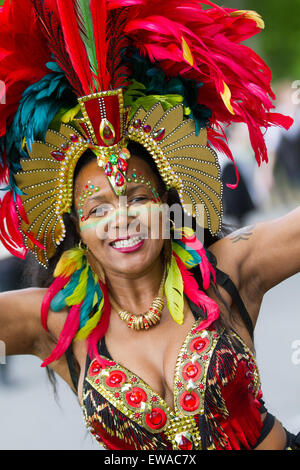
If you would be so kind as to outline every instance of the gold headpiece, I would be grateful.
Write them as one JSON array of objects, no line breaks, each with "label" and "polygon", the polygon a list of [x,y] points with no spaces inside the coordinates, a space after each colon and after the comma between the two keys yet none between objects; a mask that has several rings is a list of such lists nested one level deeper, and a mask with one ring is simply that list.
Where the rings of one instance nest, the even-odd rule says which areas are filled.
[{"label": "gold headpiece", "polygon": [[141,106],[128,123],[128,111],[124,109],[121,89],[102,93],[95,94],[79,99],[82,116],[72,121],[72,125],[62,124],[59,131],[48,130],[44,142],[36,140],[28,151],[30,158],[21,159],[22,170],[15,175],[17,185],[24,194],[23,202],[29,222],[22,221],[23,231],[34,236],[45,250],[36,245],[27,237],[25,246],[35,253],[39,262],[46,266],[49,258],[53,256],[57,247],[65,237],[63,214],[71,211],[73,200],[73,178],[76,165],[79,159],[87,149],[91,149],[97,156],[98,165],[103,168],[115,193],[120,196],[126,192],[126,173],[130,156],[126,146],[129,140],[139,143],[145,147],[154,160],[161,176],[167,187],[177,189],[184,211],[195,217],[201,216],[200,205],[205,207],[204,218],[205,227],[215,233],[221,228],[222,212],[222,185],[220,179],[220,170],[216,153],[207,146],[207,132],[204,127],[196,137],[194,120],[184,118],[184,108],[182,104],[177,105],[165,112],[159,101],[147,113]]}]

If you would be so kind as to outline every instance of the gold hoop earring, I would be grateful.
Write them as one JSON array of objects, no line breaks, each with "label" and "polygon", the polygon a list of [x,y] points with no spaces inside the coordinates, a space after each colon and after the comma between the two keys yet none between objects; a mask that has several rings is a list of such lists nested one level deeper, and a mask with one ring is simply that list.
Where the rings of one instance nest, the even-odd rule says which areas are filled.
[{"label": "gold hoop earring", "polygon": [[176,226],[174,221],[172,219],[168,218],[168,221],[171,222],[172,227],[171,228],[171,229],[176,230]]},{"label": "gold hoop earring", "polygon": [[78,248],[85,251],[88,251],[88,248],[82,241],[81,239],[78,245]]}]

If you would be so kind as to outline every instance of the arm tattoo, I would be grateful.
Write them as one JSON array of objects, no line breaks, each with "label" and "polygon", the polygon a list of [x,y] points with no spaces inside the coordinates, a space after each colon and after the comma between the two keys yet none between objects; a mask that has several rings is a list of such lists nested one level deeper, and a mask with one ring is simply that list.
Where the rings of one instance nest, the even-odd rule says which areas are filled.
[{"label": "arm tattoo", "polygon": [[247,241],[253,233],[253,231],[256,225],[250,225],[252,226],[245,227],[239,230],[233,234],[229,236],[233,243],[236,243],[240,241]]}]

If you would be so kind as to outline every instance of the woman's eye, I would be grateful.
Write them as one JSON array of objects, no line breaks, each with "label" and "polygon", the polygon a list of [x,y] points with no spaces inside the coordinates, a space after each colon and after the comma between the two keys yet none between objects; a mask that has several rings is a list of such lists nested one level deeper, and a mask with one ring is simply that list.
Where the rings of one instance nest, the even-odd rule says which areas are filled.
[{"label": "woman's eye", "polygon": [[150,200],[149,199],[149,198],[145,196],[138,196],[134,198],[133,198],[130,200],[129,201],[130,204],[140,203],[144,203]]},{"label": "woman's eye", "polygon": [[113,209],[111,205],[102,205],[95,208],[90,212],[89,217],[91,216],[98,217],[102,217],[104,216]]}]

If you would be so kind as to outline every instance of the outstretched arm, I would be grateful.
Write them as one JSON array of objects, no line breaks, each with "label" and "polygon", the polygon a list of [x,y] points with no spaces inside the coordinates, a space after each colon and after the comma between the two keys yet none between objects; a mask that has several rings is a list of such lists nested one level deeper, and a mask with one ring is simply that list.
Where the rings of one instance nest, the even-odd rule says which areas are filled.
[{"label": "outstretched arm", "polygon": [[245,280],[256,280],[257,289],[263,294],[284,280],[294,275],[300,271],[300,208],[298,208],[282,217],[252,226],[246,227],[234,233],[228,237],[234,247],[234,252],[238,249],[237,258],[239,263],[241,276],[241,284]]},{"label": "outstretched arm", "polygon": [[43,296],[43,290],[34,288],[6,292],[0,293],[0,340],[5,343],[6,351],[7,355],[28,354],[39,355],[38,351],[41,337],[43,334],[40,319],[40,308]]}]

